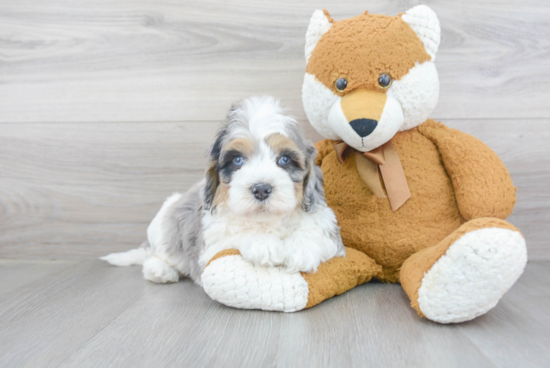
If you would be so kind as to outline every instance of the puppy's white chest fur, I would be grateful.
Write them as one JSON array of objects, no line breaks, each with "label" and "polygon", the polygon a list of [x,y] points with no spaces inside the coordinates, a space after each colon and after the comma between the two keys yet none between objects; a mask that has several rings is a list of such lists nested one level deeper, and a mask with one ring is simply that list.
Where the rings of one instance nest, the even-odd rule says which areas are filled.
[{"label": "puppy's white chest fur", "polygon": [[228,212],[211,215],[206,215],[203,219],[203,225],[205,228],[205,238],[211,238],[213,243],[217,243],[232,236],[240,236],[245,233],[264,234],[271,234],[279,238],[284,239],[297,229],[298,225],[295,220],[298,214],[283,217],[264,215],[265,216],[243,217],[238,217]]},{"label": "puppy's white chest fur", "polygon": [[205,247],[200,259],[200,263],[205,265],[215,254],[222,250],[229,249],[238,249],[244,258],[256,264],[270,266],[282,266],[290,272],[310,272],[315,271],[320,263],[338,255],[338,246],[327,232],[335,228],[336,219],[333,212],[327,208],[321,210],[314,214],[308,214],[299,207],[291,215],[282,217],[266,215],[260,215],[253,218],[249,217],[237,217],[229,212],[205,213],[202,221],[204,232]]}]

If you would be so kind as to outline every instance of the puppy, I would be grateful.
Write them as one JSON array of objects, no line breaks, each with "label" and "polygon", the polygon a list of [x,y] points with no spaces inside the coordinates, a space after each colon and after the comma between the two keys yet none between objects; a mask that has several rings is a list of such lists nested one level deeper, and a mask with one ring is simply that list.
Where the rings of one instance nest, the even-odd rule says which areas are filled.
[{"label": "puppy", "polygon": [[320,263],[338,256],[344,256],[345,252],[334,212],[327,206],[324,194],[321,169],[314,164],[317,149],[303,138],[294,119],[286,114],[277,100],[271,97],[251,97],[232,107],[209,152],[209,161],[204,179],[182,194],[174,194],[166,200],[147,229],[147,240],[139,249],[107,255],[101,258],[114,265],[142,264],[145,279],[158,283],[177,282],[181,276],[187,276],[200,286],[202,271],[212,257],[224,249],[238,249],[244,259],[257,265],[283,267],[290,272],[315,272]]}]

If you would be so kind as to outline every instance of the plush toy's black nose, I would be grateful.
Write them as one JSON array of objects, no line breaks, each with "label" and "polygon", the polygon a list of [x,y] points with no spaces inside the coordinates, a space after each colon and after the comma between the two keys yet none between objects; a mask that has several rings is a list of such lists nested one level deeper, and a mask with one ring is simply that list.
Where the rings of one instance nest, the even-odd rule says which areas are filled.
[{"label": "plush toy's black nose", "polygon": [[272,187],[270,184],[264,183],[257,183],[259,184],[255,184],[252,188],[252,193],[254,194],[255,198],[261,201],[263,201],[268,198],[272,191]]},{"label": "plush toy's black nose", "polygon": [[371,134],[377,126],[378,121],[371,119],[358,119],[351,121],[350,124],[354,131],[361,137],[365,137]]}]

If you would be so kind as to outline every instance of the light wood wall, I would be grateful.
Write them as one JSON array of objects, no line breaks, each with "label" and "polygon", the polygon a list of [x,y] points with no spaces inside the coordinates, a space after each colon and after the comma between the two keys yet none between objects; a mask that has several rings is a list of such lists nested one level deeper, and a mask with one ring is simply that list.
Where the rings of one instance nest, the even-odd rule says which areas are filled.
[{"label": "light wood wall", "polygon": [[[365,12],[395,15],[421,2],[415,1],[224,1],[104,0],[60,1],[21,0],[0,2],[0,258],[88,258],[135,247],[144,240],[146,227],[165,197],[176,191],[183,191],[202,176],[205,163],[204,153],[232,101],[254,94],[270,94],[280,98],[303,124],[309,138],[316,141],[320,137],[309,127],[301,105],[301,87],[305,65],[303,51],[305,30],[313,10],[326,7],[336,20]],[[550,260],[549,232],[550,208],[550,64],[550,9],[546,0],[508,1],[439,1],[421,1],[434,9],[440,18],[444,37],[436,60],[441,82],[440,102],[432,117],[481,138],[501,156],[509,168],[518,190],[518,204],[510,220],[526,234],[530,260]]]}]

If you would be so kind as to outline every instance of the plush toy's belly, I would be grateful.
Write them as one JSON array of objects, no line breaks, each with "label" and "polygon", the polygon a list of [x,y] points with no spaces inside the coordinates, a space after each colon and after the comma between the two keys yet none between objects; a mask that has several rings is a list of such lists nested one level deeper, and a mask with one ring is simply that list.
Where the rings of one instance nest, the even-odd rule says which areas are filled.
[{"label": "plush toy's belly", "polygon": [[458,227],[464,221],[459,213],[451,181],[445,170],[439,153],[434,143],[419,133],[416,129],[398,133],[392,140],[401,160],[411,193],[411,198],[394,213],[391,209],[388,198],[378,198],[374,196],[358,175],[355,165],[354,155],[348,155],[343,165],[339,163],[334,150],[323,158],[321,167],[324,173],[326,197],[328,204],[336,213],[339,223],[344,244],[364,252],[384,267],[385,281],[398,282],[398,269],[409,256],[419,250],[436,244]]}]

